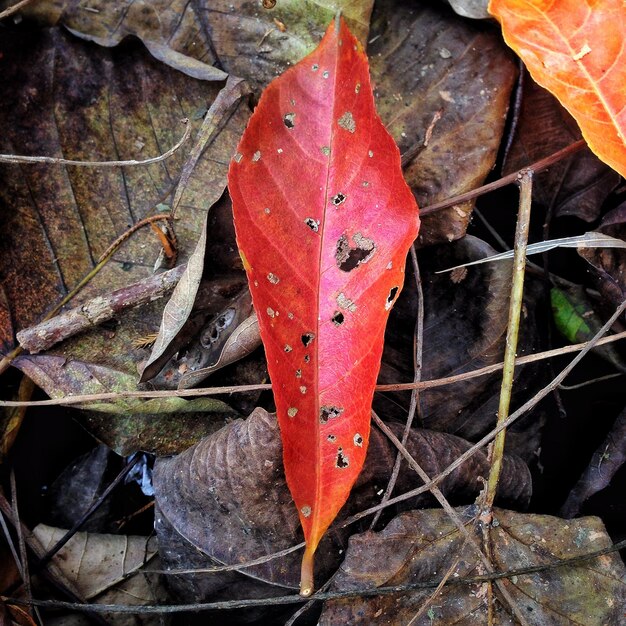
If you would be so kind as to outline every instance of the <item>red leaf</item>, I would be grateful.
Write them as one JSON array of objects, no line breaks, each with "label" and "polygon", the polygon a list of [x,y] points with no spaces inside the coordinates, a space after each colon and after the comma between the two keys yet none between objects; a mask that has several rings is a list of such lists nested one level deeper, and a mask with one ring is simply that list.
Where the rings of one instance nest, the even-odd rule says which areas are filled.
[{"label": "red leaf", "polygon": [[491,0],[489,10],[501,23],[506,43],[517,52],[527,66],[535,81],[553,93],[576,119],[587,142],[595,154],[623,176],[626,176],[626,51],[625,45],[626,11],[623,0],[582,1],[578,0]]},{"label": "red leaf", "polygon": [[383,337],[388,313],[402,286],[406,253],[417,234],[419,221],[416,203],[402,176],[398,149],[375,112],[366,55],[343,21],[331,24],[317,50],[273,82],[263,94],[240,143],[229,172],[229,187],[233,202],[237,240],[244,261],[268,361],[283,442],[286,478],[300,516],[307,544],[303,559],[301,591],[305,596],[312,592],[313,554],[320,539],[344,503],[362,467],[369,437],[371,403],[383,346]]}]

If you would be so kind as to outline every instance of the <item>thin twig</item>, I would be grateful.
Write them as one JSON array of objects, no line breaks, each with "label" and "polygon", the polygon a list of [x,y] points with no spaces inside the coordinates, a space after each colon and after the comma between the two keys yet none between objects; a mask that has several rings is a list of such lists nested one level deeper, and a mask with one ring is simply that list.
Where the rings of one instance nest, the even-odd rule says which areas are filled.
[{"label": "thin twig", "polygon": [[[414,360],[414,383],[420,382],[421,378],[422,366],[424,315],[424,307],[423,294],[420,271],[416,253],[414,245],[410,249],[417,295],[417,313],[414,334],[413,348]],[[419,405],[419,393],[417,389],[412,389],[409,409],[402,437],[402,445],[406,447],[416,412],[421,418],[421,413],[418,409]],[[402,454],[397,451],[393,469],[384,494],[381,500],[381,504],[389,500],[397,481],[402,461]],[[374,517],[370,524],[370,530],[374,529],[382,513],[382,508]]]},{"label": "thin twig", "polygon": [[[304,601],[300,595],[294,594],[286,596],[220,601],[216,602],[172,605],[129,605],[91,604],[45,600],[33,600],[32,604],[47,608],[68,609],[91,613],[150,614],[170,614],[193,611],[230,610],[243,608],[298,604]],[[617,543],[599,550],[569,558],[527,567],[464,578],[453,578],[446,581],[445,586],[473,585],[496,580],[534,574],[563,567],[573,567],[626,548],[626,539]],[[405,594],[409,592],[435,588],[442,582],[438,579],[403,585],[399,585],[343,591],[316,592],[310,600],[331,600],[348,598],[371,597]],[[0,600],[13,605],[24,605],[28,604],[24,599],[0,596]]]},{"label": "thin twig", "polygon": [[37,164],[67,165],[87,167],[112,167],[143,166],[160,162],[168,158],[181,148],[183,144],[187,141],[191,133],[192,128],[189,120],[185,118],[180,121],[185,127],[184,133],[181,139],[171,148],[166,152],[158,156],[143,160],[94,161],[71,160],[62,158],[41,156],[28,156],[5,154],[0,154],[0,162],[8,163]]},{"label": "thin twig", "polygon": [[[17,524],[16,528],[21,566],[22,566],[22,579],[25,596],[28,600],[32,599],[32,591],[31,578],[25,540],[21,524]],[[12,467],[9,474],[9,478],[11,493],[11,506],[14,519],[19,520],[21,519],[19,512],[16,482],[14,468]],[[30,613],[32,618],[32,609]]]},{"label": "thin twig", "polygon": [[135,455],[125,466],[111,483],[107,487],[104,491],[81,516],[75,523],[36,564],[36,571],[48,564],[52,559],[80,529],[89,518],[104,502],[115,488],[119,485],[141,457],[140,455]]},{"label": "thin twig", "polygon": [[431,205],[425,207],[420,210],[420,215],[425,216],[455,205],[463,203],[517,181],[519,176],[522,171],[528,169],[537,173],[549,167],[560,160],[575,153],[587,146],[585,140],[580,140],[516,172],[512,173],[497,180],[477,188],[473,190]]},{"label": "thin twig", "polygon": [[[519,207],[515,237],[512,284],[510,298],[502,380],[498,412],[498,424],[505,420],[509,413],[515,368],[515,361],[522,307],[526,257],[526,250],[530,225],[530,219],[532,196],[532,171],[528,170],[520,174],[520,194]],[[505,439],[506,431],[502,430],[495,438],[490,451],[491,462],[489,475],[482,505],[484,514],[492,509],[503,464]]]},{"label": "thin twig", "polygon": [[[4,400],[0,401],[0,407],[31,406],[66,406],[127,398],[193,397],[212,395],[271,390],[271,384],[253,384],[251,385],[241,385],[175,390],[110,392],[97,394],[74,395],[45,400],[27,401],[14,401]],[[454,384],[499,371],[504,367],[502,361],[467,373],[427,381],[376,385],[376,392],[385,392],[402,391],[415,389],[422,390],[431,389]],[[596,341],[592,340],[518,358],[515,362],[516,367],[576,352],[583,350],[593,342],[592,348],[626,339],[626,330]]]},{"label": "thin twig", "polygon": [[[387,425],[372,411],[373,420],[401,453],[411,468],[418,474],[425,484],[430,482],[432,487],[428,488],[454,524],[469,546],[471,546],[488,573],[494,572],[492,560],[486,556],[475,538],[465,526],[457,513],[449,503],[442,492],[434,483],[410,454]],[[496,584],[500,592],[507,602],[509,607],[522,626],[528,626],[528,622],[512,596],[502,581],[498,580]]]},{"label": "thin twig", "polygon": [[[626,300],[624,300],[611,317],[567,366],[547,385],[535,394],[525,403],[510,415],[507,419],[484,436],[475,444],[467,450],[430,482],[403,494],[390,499],[385,506],[389,506],[409,499],[428,491],[433,484],[437,484],[464,463],[480,449],[493,440],[498,433],[508,427],[553,391],[571,372],[582,359],[598,344],[600,339],[626,310]],[[352,516],[343,522],[342,527],[346,526],[374,513],[379,510],[380,504]]]},{"label": "thin twig", "polygon": [[16,4],[9,7],[0,13],[0,20],[2,20],[17,12],[24,7],[34,1],[32,0],[21,0],[21,1],[16,3]]}]

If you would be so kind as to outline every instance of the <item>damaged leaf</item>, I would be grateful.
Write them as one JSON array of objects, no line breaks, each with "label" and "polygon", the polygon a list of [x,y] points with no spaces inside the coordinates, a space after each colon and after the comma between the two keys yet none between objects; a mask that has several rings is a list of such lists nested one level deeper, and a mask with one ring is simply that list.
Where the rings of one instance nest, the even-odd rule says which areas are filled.
[{"label": "damaged leaf", "polygon": [[[154,472],[154,484],[157,509],[156,524],[160,554],[168,568],[205,567],[213,563],[240,564],[290,547],[302,541],[300,523],[284,479],[281,445],[275,416],[258,407],[245,421],[237,420],[177,457],[157,459]],[[198,600],[198,588],[204,600],[228,583],[242,592],[241,585],[255,585],[247,577],[264,582],[264,594],[271,593],[266,585],[296,587],[299,580],[300,553],[293,553],[241,571],[245,577],[229,572],[184,580],[181,576],[170,579],[184,598]],[[341,519],[378,503],[394,463],[396,450],[379,430],[373,429],[366,464],[341,515]],[[469,443],[457,437],[425,430],[413,430],[406,447],[432,477],[470,447]],[[442,481],[440,488],[455,502],[471,502],[482,488],[481,477],[487,475],[489,465],[485,453],[479,452]],[[498,497],[502,503],[525,507],[530,495],[531,483],[528,468],[519,458],[506,456]],[[323,540],[319,553],[317,567],[320,578],[331,574],[341,558],[338,550],[344,549],[349,530],[335,525]],[[416,474],[403,465],[397,485],[398,494],[422,484]],[[432,501],[427,493],[402,503],[403,507],[425,506]],[[401,425],[390,426],[398,435],[401,431]],[[356,440],[355,445],[363,445],[364,441]]]},{"label": "damaged leaf", "polygon": [[[430,626],[434,623],[449,624],[468,624],[487,623],[488,602],[484,583],[446,585],[430,602],[434,588],[451,566],[455,566],[451,581],[458,577],[471,577],[483,573],[473,549],[467,544],[445,512],[438,510],[409,511],[397,517],[380,533],[367,532],[351,538],[345,560],[331,587],[335,591],[430,582],[434,582],[432,588],[370,598],[355,598],[327,601],[319,622],[320,626],[339,624],[374,625],[394,623]],[[506,588],[529,625],[540,626],[547,624],[620,624],[626,597],[626,570],[618,555],[614,553],[568,567],[548,568],[539,572],[505,579]],[[489,530],[493,567],[499,572],[541,564],[549,565],[612,545],[601,520],[591,517],[567,521],[543,515],[526,515],[496,508],[493,516],[497,523]],[[500,626],[511,623],[510,613],[497,600],[493,624]],[[459,512],[466,521],[472,514],[471,509]],[[480,546],[482,539],[481,531],[473,531]],[[429,607],[415,620],[416,614],[424,606]]]},{"label": "damaged leaf", "polygon": [[[406,254],[417,233],[419,221],[415,201],[401,174],[399,151],[374,110],[366,55],[343,21],[332,22],[318,49],[266,88],[232,160],[229,172],[229,189],[233,204],[237,240],[244,262],[264,344],[284,446],[285,473],[305,532],[307,547],[303,560],[302,594],[312,593],[313,555],[322,536],[345,501],[363,463],[368,439],[372,395],[379,367],[387,315],[402,286]],[[353,443],[358,434],[363,445]]]}]

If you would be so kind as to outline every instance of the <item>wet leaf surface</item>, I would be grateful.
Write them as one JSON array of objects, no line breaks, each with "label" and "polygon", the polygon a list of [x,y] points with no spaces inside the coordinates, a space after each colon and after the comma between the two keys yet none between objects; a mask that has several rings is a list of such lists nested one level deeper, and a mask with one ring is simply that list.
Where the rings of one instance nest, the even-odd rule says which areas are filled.
[{"label": "wet leaf surface", "polygon": [[[303,540],[297,513],[288,491],[283,473],[281,445],[275,416],[258,408],[244,421],[237,420],[177,457],[157,460],[154,472],[155,497],[158,509],[156,526],[161,557],[169,568],[205,567],[212,563],[242,563],[289,547]],[[378,502],[394,463],[395,449],[379,431],[373,430],[366,464],[341,517],[357,512]],[[435,475],[469,447],[468,443],[454,436],[417,429],[409,438],[408,449],[430,476]],[[485,454],[479,453],[443,481],[441,488],[454,502],[472,500],[482,486],[478,478],[488,470]],[[296,553],[244,570],[251,577],[266,584],[295,587],[300,579],[300,553]],[[518,457],[506,458],[501,493],[502,500],[524,507],[530,495],[530,478],[526,466]],[[174,579],[181,597],[208,597],[236,581],[246,585],[238,574],[226,573]],[[317,567],[320,579],[338,565],[349,531],[334,526],[320,545]],[[404,466],[397,484],[397,494],[422,484],[416,475]],[[427,494],[403,503],[407,507],[422,506],[431,501]],[[240,586],[232,594],[242,592]]]},{"label": "wet leaf surface", "polygon": [[[404,168],[404,175],[422,208],[479,186],[493,167],[500,142],[512,87],[516,74],[515,65],[496,33],[420,3],[397,0],[387,0],[376,4],[369,49],[377,110],[403,154],[416,148],[419,154]],[[473,203],[467,203],[424,217],[419,237],[421,245],[457,239],[465,234]]]},{"label": "wet leaf surface", "polygon": [[[575,216],[590,223],[599,217],[603,202],[619,183],[619,175],[596,157],[588,147],[555,164],[546,171],[539,173],[533,181],[533,201],[551,209],[554,217]],[[511,146],[508,151],[503,174],[514,172],[581,139],[582,135],[575,121],[554,96],[534,82],[529,76],[525,76],[519,118]]]},{"label": "wet leaf surface", "polygon": [[[335,591],[441,580],[446,571],[457,561],[454,577],[471,577],[480,573],[473,550],[468,546],[442,510],[410,511],[397,517],[380,533],[367,532],[351,538],[345,560],[332,586]],[[611,624],[620,622],[626,597],[626,569],[616,553],[573,566],[547,569],[538,573],[517,576],[505,582],[506,587],[530,626],[550,624]],[[499,524],[490,530],[494,566],[497,572],[540,564],[548,564],[601,549],[612,544],[600,520],[590,517],[568,521],[541,515],[527,515],[496,508],[493,515]],[[411,624],[429,626],[434,623],[467,625],[487,622],[486,590],[483,583],[445,586],[418,619],[410,622],[433,593],[434,589],[404,592],[395,596],[327,601],[319,622],[320,626],[340,624]],[[512,624],[509,613],[498,603],[494,624]]]}]

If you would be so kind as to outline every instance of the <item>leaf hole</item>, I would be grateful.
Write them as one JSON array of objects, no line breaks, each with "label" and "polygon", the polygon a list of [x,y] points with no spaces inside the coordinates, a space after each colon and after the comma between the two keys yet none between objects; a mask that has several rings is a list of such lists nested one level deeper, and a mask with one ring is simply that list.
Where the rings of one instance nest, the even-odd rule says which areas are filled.
[{"label": "leaf hole", "polygon": [[304,347],[308,347],[315,337],[315,335],[316,334],[308,332],[310,333],[306,333],[301,336],[301,340],[304,346]]},{"label": "leaf hole", "polygon": [[343,452],[342,447],[338,448],[337,457],[335,462],[335,466],[340,469],[346,469],[349,465],[349,460],[347,456]]},{"label": "leaf hole", "polygon": [[318,232],[320,223],[319,220],[314,220],[313,218],[307,217],[304,221],[307,226],[314,232]]},{"label": "leaf hole", "polygon": [[267,276],[268,281],[273,284],[278,284],[280,281],[279,277],[274,274],[270,272]]},{"label": "leaf hole", "polygon": [[290,407],[289,409],[288,407],[287,413],[288,417],[293,418],[295,417],[298,412],[298,409],[295,407]]},{"label": "leaf hole", "polygon": [[331,419],[337,418],[343,413],[344,409],[340,407],[332,405],[324,405],[320,407],[320,423],[325,424]]},{"label": "leaf hole", "polygon": [[301,378],[302,376],[302,371],[301,369],[297,369],[295,373],[296,378]]},{"label": "leaf hole", "polygon": [[397,294],[399,290],[399,286],[394,286],[390,291],[385,305],[385,309],[388,310],[390,309]]},{"label": "leaf hole", "polygon": [[335,254],[337,264],[340,270],[347,272],[354,270],[357,266],[370,260],[375,252],[375,244],[373,240],[363,237],[360,233],[356,233],[353,237],[355,247],[350,246],[347,235],[342,235],[338,241]]},{"label": "leaf hole", "polygon": [[261,158],[261,152],[257,150],[253,155],[252,160],[252,162],[256,162],[260,160]]},{"label": "leaf hole", "polygon": [[287,353],[291,352],[292,351],[292,347],[288,344],[286,344],[284,348],[284,352]]},{"label": "leaf hole", "polygon": [[295,126],[295,119],[296,115],[293,111],[292,113],[288,113],[284,115],[283,121],[285,126],[289,129],[293,129]]},{"label": "leaf hole", "polygon": [[334,443],[336,440],[336,436],[332,434],[330,434],[327,436],[327,440],[332,443]]},{"label": "leaf hole", "polygon": [[362,447],[363,445],[363,437],[358,433],[356,433],[353,438],[353,442],[355,446]]},{"label": "leaf hole", "polygon": [[331,319],[332,322],[337,326],[338,326],[342,325],[345,319],[343,313],[339,312],[341,311],[336,311]]},{"label": "leaf hole", "polygon": [[316,63],[314,64],[313,64],[311,69],[315,72],[316,71],[319,69],[319,65]]},{"label": "leaf hole", "polygon": [[307,387],[303,385],[304,386],[300,386],[300,391],[303,395],[306,394],[307,390]]},{"label": "leaf hole", "polygon": [[304,361],[305,363],[309,363],[310,361],[310,357],[308,354],[304,356]]},{"label": "leaf hole", "polygon": [[346,199],[346,195],[342,193],[337,193],[331,200],[334,206],[339,206],[344,203]]}]

